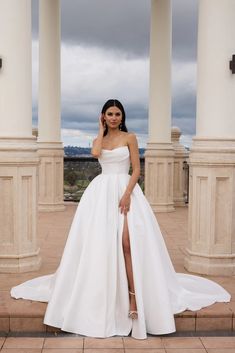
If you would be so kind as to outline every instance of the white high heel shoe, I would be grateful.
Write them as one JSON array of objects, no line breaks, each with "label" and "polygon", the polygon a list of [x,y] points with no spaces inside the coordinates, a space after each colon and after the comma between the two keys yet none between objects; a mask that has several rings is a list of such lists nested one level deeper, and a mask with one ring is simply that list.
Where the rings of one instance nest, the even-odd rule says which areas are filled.
[{"label": "white high heel shoe", "polygon": [[[135,320],[138,319],[138,311],[132,311],[130,310],[128,314],[128,318],[129,316],[130,318]],[[134,295],[135,297],[135,293],[130,291],[129,292],[130,295]]]}]

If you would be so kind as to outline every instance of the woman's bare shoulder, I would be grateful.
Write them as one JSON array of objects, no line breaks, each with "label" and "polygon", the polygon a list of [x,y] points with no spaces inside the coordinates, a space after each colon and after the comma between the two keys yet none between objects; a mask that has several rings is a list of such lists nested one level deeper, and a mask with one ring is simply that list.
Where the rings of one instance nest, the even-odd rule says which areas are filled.
[{"label": "woman's bare shoulder", "polygon": [[137,141],[136,134],[132,132],[128,132],[127,135],[128,133],[127,138],[129,143],[132,143]]},{"label": "woman's bare shoulder", "polygon": [[127,145],[136,138],[135,134],[131,132],[120,131],[121,135],[120,136],[122,139],[124,144],[128,144]]}]

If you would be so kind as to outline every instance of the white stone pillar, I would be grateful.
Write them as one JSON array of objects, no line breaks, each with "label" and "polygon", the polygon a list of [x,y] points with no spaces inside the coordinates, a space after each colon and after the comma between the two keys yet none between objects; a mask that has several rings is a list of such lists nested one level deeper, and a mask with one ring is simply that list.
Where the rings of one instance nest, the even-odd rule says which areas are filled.
[{"label": "white stone pillar", "polygon": [[235,52],[235,24],[234,20],[235,0],[200,0],[199,6],[198,51],[198,79],[197,102],[197,129],[190,155],[189,237],[185,266],[190,271],[204,274],[221,275],[235,275],[235,220],[234,216],[235,204],[235,106],[235,75],[229,70],[229,62]]},{"label": "white stone pillar", "polygon": [[39,115],[38,138],[38,153],[40,157],[39,174],[39,210],[46,211],[59,211],[64,210],[63,193],[63,158],[64,154],[60,129],[61,125],[60,118],[60,32],[60,0],[40,0],[39,3]]},{"label": "white stone pillar", "polygon": [[37,270],[40,266],[41,260],[39,254],[39,248],[37,244],[37,183],[38,163],[37,148],[35,139],[32,135],[32,97],[31,88],[32,84],[31,71],[31,0],[1,0],[0,5],[0,56],[2,60],[2,68],[0,68],[0,245],[0,271],[9,273],[31,271]]},{"label": "white stone pillar", "polygon": [[149,138],[145,154],[145,193],[154,211],[161,211],[165,212],[174,210],[173,201],[173,160],[174,152],[171,141],[171,57],[172,15],[171,0],[152,0],[151,15],[150,55],[150,84],[149,97]]},{"label": "white stone pillar", "polygon": [[186,206],[186,202],[185,201],[187,197],[187,187],[186,189],[187,182],[186,178],[187,172],[185,168],[184,164],[187,163],[188,157],[188,152],[186,149],[179,141],[181,134],[181,130],[177,127],[172,127],[171,132],[171,138],[173,146],[174,152],[174,171],[173,176],[174,174],[173,188],[174,202],[174,206]]}]

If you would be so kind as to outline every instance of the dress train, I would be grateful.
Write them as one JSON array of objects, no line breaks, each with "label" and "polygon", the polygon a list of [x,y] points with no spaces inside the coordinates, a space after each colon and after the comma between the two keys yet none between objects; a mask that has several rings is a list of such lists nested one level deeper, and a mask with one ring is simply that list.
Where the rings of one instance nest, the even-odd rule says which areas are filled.
[{"label": "dress train", "polygon": [[54,274],[35,278],[12,288],[11,293],[12,297],[48,302],[44,323],[66,331],[93,337],[107,337],[117,335],[125,336],[131,334],[133,338],[143,339],[147,337],[147,333],[154,334],[167,334],[175,331],[174,314],[182,312],[187,309],[194,311],[217,302],[230,302],[230,294],[222,287],[213,281],[197,276],[175,272],[159,227],[154,214],[141,189],[137,183],[132,193],[130,209],[127,215],[132,261],[133,274],[138,314],[138,320],[133,320],[128,317],[129,305],[128,285],[122,243],[122,234],[124,217],[118,207],[119,201],[125,190],[130,177],[128,173],[130,165],[129,151],[127,145],[111,150],[103,150],[99,161],[102,167],[102,173],[93,179],[85,191],[77,208],[70,230],[59,267]]}]

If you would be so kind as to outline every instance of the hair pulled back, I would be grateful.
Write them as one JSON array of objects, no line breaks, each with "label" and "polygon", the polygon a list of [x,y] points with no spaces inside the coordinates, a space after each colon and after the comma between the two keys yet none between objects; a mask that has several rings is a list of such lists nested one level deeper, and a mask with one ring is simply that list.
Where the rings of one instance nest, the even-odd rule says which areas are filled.
[{"label": "hair pulled back", "polygon": [[[105,114],[108,108],[116,106],[121,111],[122,115],[122,120],[119,126],[119,130],[121,131],[128,132],[127,128],[125,124],[125,120],[126,116],[124,108],[122,104],[119,100],[115,99],[109,99],[104,105],[101,111],[102,114]],[[107,134],[108,130],[107,124],[106,124],[104,133],[104,137]]]}]

